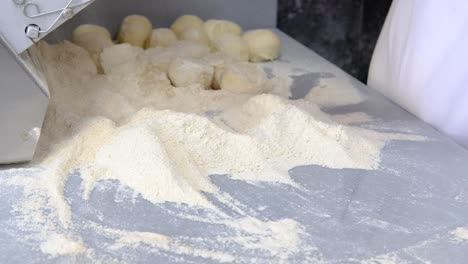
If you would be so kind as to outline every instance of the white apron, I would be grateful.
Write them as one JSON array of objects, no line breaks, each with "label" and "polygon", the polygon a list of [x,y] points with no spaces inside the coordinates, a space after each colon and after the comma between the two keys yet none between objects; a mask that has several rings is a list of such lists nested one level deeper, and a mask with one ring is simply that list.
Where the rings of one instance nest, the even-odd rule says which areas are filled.
[{"label": "white apron", "polygon": [[407,110],[451,137],[464,146],[468,148],[468,0],[394,0],[388,15],[374,52],[369,72],[368,85],[382,93]]}]

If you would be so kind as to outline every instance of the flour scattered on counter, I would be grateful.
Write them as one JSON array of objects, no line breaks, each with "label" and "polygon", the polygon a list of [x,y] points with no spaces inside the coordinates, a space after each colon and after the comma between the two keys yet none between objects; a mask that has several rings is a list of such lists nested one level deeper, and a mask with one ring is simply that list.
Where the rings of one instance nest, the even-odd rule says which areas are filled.
[{"label": "flour scattered on counter", "polygon": [[[83,199],[89,200],[98,183],[107,180],[116,180],[153,204],[172,203],[210,211],[213,216],[202,220],[230,228],[231,233],[218,236],[214,242],[236,245],[243,250],[266,252],[265,259],[272,257],[285,261],[299,252],[307,252],[302,245],[303,225],[291,219],[272,221],[257,218],[241,212],[242,217],[230,217],[209,200],[209,196],[216,197],[228,206],[236,207],[239,201],[225,201],[209,175],[223,175],[254,184],[261,182],[299,187],[288,175],[288,170],[296,166],[313,164],[336,169],[346,168],[372,170],[379,168],[381,150],[389,140],[422,140],[420,138],[397,134],[386,134],[347,125],[368,118],[364,114],[348,117],[330,116],[322,111],[319,106],[330,106],[332,98],[347,98],[356,103],[364,99],[356,90],[346,94],[332,86],[312,90],[305,100],[288,100],[288,79],[272,79],[265,81],[262,93],[252,95],[222,90],[206,90],[199,85],[173,88],[164,70],[172,56],[206,58],[198,52],[180,52],[162,49],[128,49],[124,55],[117,48],[105,51],[107,57],[121,63],[104,75],[98,75],[93,61],[84,50],[67,42],[51,46],[43,44],[42,48],[47,66],[49,88],[52,95],[36,156],[31,165],[41,167],[40,181],[29,183],[17,179],[10,184],[25,185],[25,194],[33,200],[20,201],[14,210],[21,217],[24,227],[37,232],[42,243],[41,250],[51,255],[76,254],[87,250],[80,240],[69,239],[65,231],[74,229],[71,204],[65,197],[65,186],[70,174],[75,171],[82,181]],[[229,262],[237,257],[219,250],[210,250],[192,246],[180,238],[149,232],[107,230],[102,232],[114,236],[115,242],[108,247],[112,250],[149,244],[160,250]],[[56,234],[57,230],[65,230],[63,235]]]},{"label": "flour scattered on counter", "polygon": [[286,219],[277,221],[263,221],[250,217],[246,217],[246,218],[229,221],[225,224],[237,230],[237,234],[233,237],[229,239],[247,248],[254,250],[268,250],[273,256],[277,256],[279,258],[286,258],[300,250],[302,229],[301,225],[295,221],[290,219]]},{"label": "flour scattered on counter", "polygon": [[468,242],[468,230],[467,228],[459,227],[452,231],[451,233],[456,241],[461,242]]},{"label": "flour scattered on counter", "polygon": [[343,114],[339,114],[330,116],[332,120],[338,123],[349,125],[356,124],[360,124],[369,122],[373,120],[373,118],[367,114],[363,112],[353,112],[355,113]]},{"label": "flour scattered on counter", "polygon": [[210,259],[225,263],[228,262],[232,262],[237,258],[233,255],[217,251],[202,249],[187,245],[184,244],[166,236],[160,234],[148,232],[132,232],[120,230],[111,230],[107,229],[105,232],[118,236],[115,242],[109,248],[112,250],[119,250],[126,247],[135,248],[146,245],[153,247],[149,250],[154,250],[158,251],[162,250],[169,251],[179,254],[200,257],[206,259]]},{"label": "flour scattered on counter", "polygon": [[382,255],[360,262],[363,264],[404,264],[407,262],[405,261],[399,260],[395,255],[391,254],[385,254],[387,255]]},{"label": "flour scattered on counter", "polygon": [[[293,220],[287,219],[276,221],[262,221],[252,217],[246,217],[239,219],[224,219],[214,223],[226,225],[234,231],[236,235],[220,235],[214,239],[219,248],[223,248],[228,247],[234,243],[245,250],[254,251],[265,251],[277,261],[285,261],[291,256],[300,251],[312,250],[306,246],[301,246],[303,232],[300,224]],[[108,248],[112,250],[119,250],[123,248],[136,248],[150,246],[151,250],[160,251],[167,251],[174,252],[178,254],[187,255],[216,260],[222,262],[231,262],[235,260],[245,262],[250,262],[253,260],[244,257],[226,253],[219,250],[209,250],[203,249],[196,245],[190,245],[181,238],[176,236],[170,237],[160,234],[152,232],[138,232],[107,228],[95,227],[96,232],[108,234],[114,241]],[[204,238],[199,238],[198,242],[202,244],[206,242]]]},{"label": "flour scattered on counter", "polygon": [[45,242],[41,244],[40,248],[43,253],[50,255],[54,257],[61,255],[74,255],[84,253],[87,249],[86,247],[81,241],[72,239],[61,234],[53,234]]},{"label": "flour scattered on counter", "polygon": [[116,241],[109,248],[113,250],[118,250],[124,247],[136,247],[142,244],[148,244],[159,247],[167,251],[172,240],[172,239],[166,236],[160,234],[148,232],[133,232],[118,230],[106,230],[106,232],[112,234],[116,234],[120,237],[116,239]]},{"label": "flour scattered on counter", "polygon": [[321,78],[318,86],[313,88],[306,96],[305,99],[316,104],[320,106],[329,107],[349,105],[358,104],[365,101],[368,97],[354,87],[351,81],[343,77],[339,78],[335,77],[333,78]]}]

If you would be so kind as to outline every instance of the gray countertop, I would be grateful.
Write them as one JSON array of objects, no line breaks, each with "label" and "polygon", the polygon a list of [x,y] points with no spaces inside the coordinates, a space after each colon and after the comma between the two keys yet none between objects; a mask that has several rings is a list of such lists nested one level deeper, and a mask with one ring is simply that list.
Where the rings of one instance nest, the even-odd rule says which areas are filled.
[{"label": "gray countertop", "polygon": [[[350,85],[342,89],[359,89],[368,99],[358,104],[323,108],[328,113],[366,112],[373,120],[358,125],[380,131],[423,135],[430,139],[426,141],[392,141],[383,148],[381,165],[378,170],[332,169],[316,166],[302,166],[289,169],[289,174],[299,187],[280,184],[259,183],[253,184],[220,175],[212,175],[212,181],[225,193],[241,204],[243,209],[258,218],[266,220],[293,219],[303,226],[305,235],[302,249],[290,256],[285,262],[294,263],[314,262],[311,258],[328,263],[361,263],[366,260],[370,263],[468,263],[468,241],[457,241],[451,232],[459,227],[468,227],[468,152],[443,135],[340,70],[336,67],[282,33],[283,45],[283,55],[280,61],[264,65],[272,75],[288,67],[293,71],[292,98],[299,98],[319,84],[321,78],[336,78],[346,80]],[[275,263],[280,261],[263,252],[242,250],[230,245],[219,244],[215,238],[229,231],[226,226],[204,222],[206,212],[170,204],[153,204],[137,196],[131,198],[122,194],[129,190],[112,181],[102,182],[93,192],[89,200],[83,200],[80,185],[81,178],[75,172],[70,176],[65,188],[65,194],[72,209],[73,232],[80,235],[87,246],[93,250],[94,257],[108,263],[110,259],[133,263],[170,263],[180,261],[186,263],[216,263],[216,260],[182,254],[166,251],[150,252],[141,247],[112,251],[104,246],[107,239],[89,228],[89,222],[105,227],[137,231],[155,232],[183,238],[186,244],[196,244],[200,247],[235,253],[239,258],[237,262]],[[30,235],[27,230],[15,228],[16,216],[11,209],[15,202],[22,199],[22,188],[0,184],[0,263],[45,263],[94,262],[88,255],[52,258],[40,252],[39,245],[20,238]],[[17,169],[28,165],[0,167],[0,178],[5,179],[19,174]],[[235,217],[238,212],[224,205],[222,201],[209,196],[210,200],[227,214]],[[32,168],[21,172],[32,178],[37,171]],[[179,215],[179,210],[194,216],[189,218]],[[196,238],[203,238],[202,242],[197,242]]]}]

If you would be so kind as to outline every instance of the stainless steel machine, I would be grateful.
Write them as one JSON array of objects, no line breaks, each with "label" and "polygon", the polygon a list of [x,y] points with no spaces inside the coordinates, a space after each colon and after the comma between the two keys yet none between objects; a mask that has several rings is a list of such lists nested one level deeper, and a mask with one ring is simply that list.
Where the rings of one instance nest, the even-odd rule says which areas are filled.
[{"label": "stainless steel machine", "polygon": [[62,0],[34,2],[23,0],[0,1],[0,9],[2,14],[0,18],[0,77],[1,81],[0,86],[0,164],[27,161],[32,159],[40,134],[41,127],[45,114],[49,97],[49,93],[41,65],[40,58],[35,49],[34,44],[46,36],[56,28],[92,2],[88,0]]},{"label": "stainless steel machine", "polygon": [[78,25],[84,23],[95,23],[107,27],[111,32],[116,33],[120,22],[124,16],[134,13],[142,14],[150,18],[155,26],[168,25],[178,16],[185,13],[192,13],[207,18],[224,18],[236,21],[245,28],[266,27],[276,27],[276,0],[264,0],[250,1],[196,0],[188,2],[181,0],[172,1],[156,0],[152,1],[144,0],[98,0],[6,0],[0,2],[0,77],[1,81],[0,86],[0,164],[14,163],[28,161],[32,159],[40,134],[41,127],[47,108],[49,94],[40,59],[33,44],[46,37],[48,41],[55,41],[69,38],[73,29]]}]

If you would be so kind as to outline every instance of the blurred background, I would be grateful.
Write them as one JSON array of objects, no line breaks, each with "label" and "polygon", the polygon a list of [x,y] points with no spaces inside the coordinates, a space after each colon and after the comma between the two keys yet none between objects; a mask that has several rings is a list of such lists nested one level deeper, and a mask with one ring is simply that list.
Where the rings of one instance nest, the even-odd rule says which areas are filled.
[{"label": "blurred background", "polygon": [[278,0],[279,11],[278,16],[278,27],[300,42],[363,82],[366,83],[369,65],[376,42],[392,0]]}]

